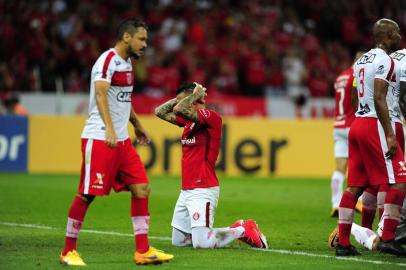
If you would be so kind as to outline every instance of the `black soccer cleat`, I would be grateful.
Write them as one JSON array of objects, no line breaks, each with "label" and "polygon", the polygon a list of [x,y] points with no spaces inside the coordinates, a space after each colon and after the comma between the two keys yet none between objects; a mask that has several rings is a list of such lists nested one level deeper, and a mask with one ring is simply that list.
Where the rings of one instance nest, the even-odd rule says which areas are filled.
[{"label": "black soccer cleat", "polygon": [[406,251],[401,245],[398,241],[392,240],[387,241],[381,240],[378,244],[377,249],[379,252],[384,253],[391,254],[395,255],[399,257],[406,257]]},{"label": "black soccer cleat", "polygon": [[346,247],[339,244],[337,244],[336,249],[336,256],[342,257],[343,256],[359,256],[362,254],[356,250],[358,249],[351,245],[347,246]]}]

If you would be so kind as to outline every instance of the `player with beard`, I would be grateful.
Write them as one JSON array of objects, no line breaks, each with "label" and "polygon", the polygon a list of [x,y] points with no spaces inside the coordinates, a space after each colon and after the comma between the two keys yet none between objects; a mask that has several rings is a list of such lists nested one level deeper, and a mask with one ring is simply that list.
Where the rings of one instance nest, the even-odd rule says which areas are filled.
[{"label": "player with beard", "polygon": [[394,62],[388,54],[397,49],[400,43],[400,29],[396,22],[388,19],[381,19],[375,23],[373,30],[374,39],[376,47],[365,54],[354,64],[354,76],[358,83],[357,87],[359,104],[355,119],[351,127],[349,135],[349,161],[347,190],[343,194],[339,208],[339,242],[336,248],[336,256],[352,256],[361,254],[350,244],[350,237],[355,205],[359,196],[365,188],[369,186],[389,184],[391,185],[387,193],[384,206],[386,216],[384,221],[382,237],[377,248],[381,252],[394,254],[400,256],[405,256],[406,252],[400,244],[394,240],[396,228],[398,224],[400,208],[402,206],[406,191],[406,169],[404,162],[403,151],[397,143],[394,128],[395,124],[390,121],[387,97],[391,98],[392,93],[387,91],[392,78],[394,69]]},{"label": "player with beard", "polygon": [[128,121],[134,126],[136,138],[141,145],[149,143],[150,139],[133,109],[131,103],[131,98],[134,82],[134,77],[132,59],[140,57],[147,46],[147,26],[141,20],[134,18],[123,21],[118,28],[116,45],[102,54],[93,66],[91,73],[89,115],[81,136],[82,146],[82,168],[78,193],[74,199],[69,210],[66,233],[65,246],[60,256],[60,262],[65,265],[76,266],[86,265],[76,250],[77,239],[88,208],[96,196],[108,195],[112,187],[116,192],[123,191],[131,191],[131,217],[134,231],[136,251],[134,257],[136,264],[156,264],[171,260],[174,255],[167,254],[150,246],[148,241],[149,219],[148,199],[150,190],[148,178],[143,163],[134,148],[128,134]]},{"label": "player with beard", "polygon": [[255,220],[239,220],[229,227],[223,228],[213,228],[214,214],[218,204],[219,194],[219,182],[215,170],[215,164],[219,154],[222,128],[222,119],[218,113],[206,108],[205,98],[207,89],[196,83],[183,84],[177,91],[176,97],[168,101],[156,108],[155,113],[158,117],[173,124],[184,128],[181,141],[182,145],[182,189],[175,207],[172,222],[172,244],[176,246],[192,246],[196,248],[220,248],[230,244],[233,240],[239,239],[256,248],[268,248],[266,237],[260,232]]}]

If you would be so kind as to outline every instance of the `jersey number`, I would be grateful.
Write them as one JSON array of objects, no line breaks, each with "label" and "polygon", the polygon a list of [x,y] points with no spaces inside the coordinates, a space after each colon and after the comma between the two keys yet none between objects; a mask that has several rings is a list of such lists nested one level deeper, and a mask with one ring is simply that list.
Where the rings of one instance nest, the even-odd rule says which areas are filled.
[{"label": "jersey number", "polygon": [[362,97],[364,96],[364,68],[361,68],[359,72],[359,83],[361,86],[361,88],[359,92],[359,96]]},{"label": "jersey number", "polygon": [[338,113],[339,115],[343,115],[344,113],[344,105],[343,107],[345,93],[345,89],[343,88],[338,88],[336,91],[339,93],[340,97],[338,103]]}]

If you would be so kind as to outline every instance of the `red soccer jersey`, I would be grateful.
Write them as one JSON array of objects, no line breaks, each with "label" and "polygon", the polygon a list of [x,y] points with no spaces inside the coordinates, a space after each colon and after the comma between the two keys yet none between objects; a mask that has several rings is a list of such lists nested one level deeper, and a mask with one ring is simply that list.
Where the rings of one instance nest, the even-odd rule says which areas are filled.
[{"label": "red soccer jersey", "polygon": [[214,111],[206,109],[199,109],[198,113],[200,120],[200,124],[188,121],[180,117],[176,118],[177,122],[183,126],[184,128],[181,141],[182,145],[182,189],[185,190],[189,189],[214,187],[219,185],[215,170],[215,166],[219,153],[221,141],[222,124],[222,120],[218,113]]},{"label": "red soccer jersey", "polygon": [[353,69],[351,68],[342,72],[337,78],[334,85],[335,93],[335,119],[334,128],[343,128],[350,127],[355,117],[355,111],[351,103],[351,91],[353,91]]}]

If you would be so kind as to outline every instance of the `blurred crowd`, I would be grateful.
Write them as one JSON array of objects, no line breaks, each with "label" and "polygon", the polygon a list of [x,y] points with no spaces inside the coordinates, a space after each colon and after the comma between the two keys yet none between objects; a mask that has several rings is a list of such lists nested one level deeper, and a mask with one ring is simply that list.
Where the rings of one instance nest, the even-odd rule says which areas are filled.
[{"label": "blurred crowd", "polygon": [[211,93],[261,96],[267,93],[275,95],[324,97],[333,95],[333,82],[339,72],[351,65],[356,50],[372,48],[371,30],[374,21],[381,17],[392,18],[398,22],[404,34],[406,27],[406,0],[311,0],[246,0],[154,0],[138,1],[116,0],[42,0],[32,1],[24,0],[14,1],[0,0],[0,97],[16,91],[69,92],[87,92],[92,65],[101,53],[114,45],[116,27],[123,18],[135,16],[143,19],[149,26],[149,46],[144,57],[137,62],[135,91],[154,96],[172,95],[182,81],[196,81],[206,85]]}]

